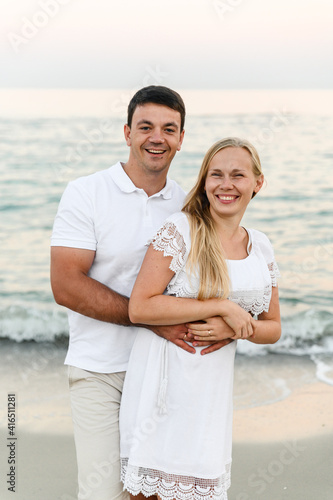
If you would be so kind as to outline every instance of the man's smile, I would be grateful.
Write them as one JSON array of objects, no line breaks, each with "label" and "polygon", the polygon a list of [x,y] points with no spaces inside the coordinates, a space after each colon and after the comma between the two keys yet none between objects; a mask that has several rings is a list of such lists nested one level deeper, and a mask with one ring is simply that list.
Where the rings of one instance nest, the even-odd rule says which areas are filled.
[{"label": "man's smile", "polygon": [[164,152],[165,154],[167,150],[166,149],[152,148],[144,148],[146,152],[150,155],[157,157],[164,155]]}]

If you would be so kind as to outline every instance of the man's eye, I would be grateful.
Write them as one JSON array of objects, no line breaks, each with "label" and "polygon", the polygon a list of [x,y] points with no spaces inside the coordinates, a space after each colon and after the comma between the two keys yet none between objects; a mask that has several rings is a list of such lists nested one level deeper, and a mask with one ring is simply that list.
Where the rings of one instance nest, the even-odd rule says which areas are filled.
[{"label": "man's eye", "polygon": [[166,132],[170,133],[174,133],[175,131],[175,130],[171,128],[167,128],[166,131]]}]

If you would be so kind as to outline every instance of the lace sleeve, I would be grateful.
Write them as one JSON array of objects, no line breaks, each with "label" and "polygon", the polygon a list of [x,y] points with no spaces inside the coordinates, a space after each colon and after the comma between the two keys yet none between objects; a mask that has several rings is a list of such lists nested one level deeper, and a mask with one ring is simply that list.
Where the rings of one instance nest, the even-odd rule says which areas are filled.
[{"label": "lace sleeve", "polygon": [[178,273],[185,263],[186,245],[183,236],[179,232],[175,224],[171,222],[166,222],[163,226],[157,233],[151,242],[155,250],[162,251],[164,254],[164,256],[171,256],[172,260],[169,267],[173,272]]},{"label": "lace sleeve", "polygon": [[257,230],[252,229],[251,233],[256,251],[261,253],[267,265],[270,274],[271,282],[271,286],[276,287],[277,285],[277,280],[280,276],[279,269],[275,259],[273,247],[268,237],[263,233]]},{"label": "lace sleeve", "polygon": [[280,272],[277,264],[275,261],[275,260],[268,264],[268,269],[270,273],[271,281],[273,287],[276,287],[277,285],[277,278],[281,277],[280,276]]}]

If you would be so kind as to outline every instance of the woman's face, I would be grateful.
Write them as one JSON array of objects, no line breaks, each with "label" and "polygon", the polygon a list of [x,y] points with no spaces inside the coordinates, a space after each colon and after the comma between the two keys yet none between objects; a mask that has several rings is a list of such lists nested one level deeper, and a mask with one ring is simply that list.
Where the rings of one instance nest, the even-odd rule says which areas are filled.
[{"label": "woman's face", "polygon": [[264,178],[262,174],[256,177],[253,172],[252,161],[250,153],[246,149],[239,147],[227,147],[217,152],[212,159],[208,168],[205,184],[205,189],[208,200],[210,204],[210,209],[213,216],[222,217],[228,217],[238,215],[243,216],[247,206],[251,199],[254,192],[258,192],[262,186]]}]

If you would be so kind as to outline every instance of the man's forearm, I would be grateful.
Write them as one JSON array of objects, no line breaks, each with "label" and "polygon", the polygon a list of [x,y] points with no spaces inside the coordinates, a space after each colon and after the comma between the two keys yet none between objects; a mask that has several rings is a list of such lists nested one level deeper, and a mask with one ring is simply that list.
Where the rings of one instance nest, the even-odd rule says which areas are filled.
[{"label": "man's forearm", "polygon": [[75,281],[75,286],[72,285],[67,287],[65,282],[60,292],[54,294],[57,303],[83,315],[101,321],[108,322],[120,325],[127,326],[131,325],[128,314],[128,308],[129,298],[122,295],[114,291],[103,284],[87,276],[83,275]]}]

